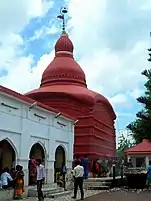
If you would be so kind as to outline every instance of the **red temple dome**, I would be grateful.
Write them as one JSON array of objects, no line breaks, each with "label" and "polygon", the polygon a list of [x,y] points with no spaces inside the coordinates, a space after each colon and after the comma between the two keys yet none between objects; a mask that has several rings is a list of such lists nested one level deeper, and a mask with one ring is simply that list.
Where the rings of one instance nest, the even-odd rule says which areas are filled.
[{"label": "red temple dome", "polygon": [[55,48],[55,57],[53,61],[49,64],[45,71],[44,71],[42,76],[41,87],[46,86],[55,85],[59,84],[60,85],[64,84],[67,85],[76,85],[86,87],[86,80],[84,71],[81,68],[78,63],[74,60],[73,55],[73,50],[74,48],[72,43],[68,36],[64,31],[56,43]]},{"label": "red temple dome", "polygon": [[66,53],[71,54],[73,53],[73,49],[74,49],[72,41],[70,40],[66,32],[63,32],[62,34],[56,43],[55,47],[55,51],[58,55],[58,53],[61,53],[66,52],[64,53],[68,54]]},{"label": "red temple dome", "polygon": [[34,90],[26,94],[28,96],[44,104],[58,109],[60,113],[64,113],[69,115],[78,120],[75,129],[74,153],[79,155],[83,157],[83,153],[87,153],[90,159],[109,157],[111,159],[115,158],[116,152],[116,148],[114,122],[116,116],[112,107],[107,99],[102,95],[88,89],[86,83],[85,73],[74,59],[73,54],[74,47],[71,41],[65,32],[64,29],[62,34],[56,43],[55,48],[55,56],[52,62],[51,62],[43,73],[40,88]]}]

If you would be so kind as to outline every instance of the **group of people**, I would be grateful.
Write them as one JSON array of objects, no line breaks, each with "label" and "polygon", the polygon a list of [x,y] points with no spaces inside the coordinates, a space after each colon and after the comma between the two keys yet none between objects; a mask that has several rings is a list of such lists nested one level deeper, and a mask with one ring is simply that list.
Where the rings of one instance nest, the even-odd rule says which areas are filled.
[{"label": "group of people", "polygon": [[[74,196],[71,198],[76,199],[77,195],[78,186],[80,188],[81,196],[81,200],[85,199],[84,198],[83,181],[87,179],[88,179],[89,165],[89,160],[87,156],[88,155],[84,155],[84,158],[80,159],[80,158],[77,154],[73,162],[73,168],[72,173],[74,184]],[[62,166],[59,172],[56,173],[56,181],[59,186],[64,188],[66,191],[66,177],[67,169],[64,163],[62,163]]]},{"label": "group of people", "polygon": [[24,178],[23,167],[19,165],[17,165],[15,169],[10,172],[9,168],[7,168],[7,167],[3,169],[0,179],[1,183],[2,189],[7,189],[14,188],[14,192],[13,199],[21,199],[22,194],[24,191]]},{"label": "group of people", "polygon": [[[74,183],[74,194],[73,199],[76,199],[78,187],[80,188],[81,196],[81,200],[85,199],[84,198],[83,183],[84,180],[88,179],[88,174],[90,170],[95,178],[98,175],[99,171],[99,167],[97,161],[98,160],[95,160],[90,163],[89,159],[88,159],[87,155],[83,155],[85,156],[82,158],[76,155],[73,163],[73,168],[72,172]],[[2,187],[3,189],[14,188],[14,199],[21,199],[22,195],[24,191],[24,178],[23,167],[19,165],[17,165],[14,171],[10,173],[10,172],[8,168],[4,168],[4,169],[1,175],[1,179]],[[43,201],[44,200],[44,196],[42,190],[42,186],[45,179],[45,170],[41,159],[37,159],[31,158],[29,162],[29,179],[30,185],[33,184],[37,183],[37,187],[38,199],[39,201]],[[60,171],[58,179],[56,182],[62,187],[66,190],[66,184],[65,179],[67,171],[67,169],[64,163],[62,163],[61,171]]]},{"label": "group of people", "polygon": [[[9,171],[9,168],[4,168],[0,177],[0,178],[2,189],[9,189],[13,188],[14,189],[14,193],[13,198],[14,200],[18,200],[22,199],[22,195],[24,191],[24,176],[23,167],[19,165],[17,165],[15,169],[11,171]],[[37,187],[38,199],[39,201],[43,201],[44,200],[44,196],[42,190],[42,185],[45,179],[45,170],[43,164],[42,166],[42,161],[41,159],[37,159],[36,162],[36,177]]]}]

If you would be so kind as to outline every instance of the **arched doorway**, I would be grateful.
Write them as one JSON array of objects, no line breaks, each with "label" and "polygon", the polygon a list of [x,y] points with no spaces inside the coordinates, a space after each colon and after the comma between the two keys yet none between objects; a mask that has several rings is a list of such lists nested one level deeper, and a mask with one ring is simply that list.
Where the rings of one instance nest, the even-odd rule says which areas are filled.
[{"label": "arched doorway", "polygon": [[44,163],[45,156],[45,152],[41,144],[39,143],[35,143],[37,144],[34,144],[31,148],[29,156],[30,160],[32,158],[37,159],[41,159]]},{"label": "arched doorway", "polygon": [[44,165],[45,161],[45,152],[43,148],[40,144],[41,143],[37,143],[33,145],[30,151],[29,156],[29,160],[30,158],[28,167],[29,169],[29,185],[35,185],[36,183],[36,159],[41,159]]},{"label": "arched doorway", "polygon": [[61,172],[62,166],[62,165],[66,165],[65,164],[66,159],[65,152],[64,148],[60,145],[61,146],[58,146],[55,153],[55,157],[54,170],[54,182],[56,182],[56,174],[59,172]]},{"label": "arched doorway", "polygon": [[16,154],[14,149],[10,143],[6,139],[1,141],[0,142],[0,170],[1,172],[3,168],[8,167],[10,170],[15,167],[16,159]]}]

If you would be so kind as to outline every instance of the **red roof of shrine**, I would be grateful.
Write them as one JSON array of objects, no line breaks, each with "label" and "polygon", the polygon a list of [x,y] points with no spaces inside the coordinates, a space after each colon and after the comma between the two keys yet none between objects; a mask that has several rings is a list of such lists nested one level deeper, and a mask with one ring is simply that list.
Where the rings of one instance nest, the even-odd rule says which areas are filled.
[{"label": "red roof of shrine", "polygon": [[[34,100],[34,99],[28,97],[12,90],[5,87],[1,85],[0,86],[0,92],[7,94],[16,98],[25,102],[26,102],[30,104],[34,104],[32,103],[36,102],[37,106],[51,112],[55,113],[59,113],[60,111],[56,109],[46,105]],[[76,121],[74,120],[77,120],[72,117],[68,115],[61,112],[63,116],[67,118]]]},{"label": "red roof of shrine", "polygon": [[126,150],[126,154],[129,155],[135,153],[139,153],[137,154],[144,152],[151,152],[151,142],[149,140],[145,139],[142,141],[142,142],[134,146],[133,147]]}]

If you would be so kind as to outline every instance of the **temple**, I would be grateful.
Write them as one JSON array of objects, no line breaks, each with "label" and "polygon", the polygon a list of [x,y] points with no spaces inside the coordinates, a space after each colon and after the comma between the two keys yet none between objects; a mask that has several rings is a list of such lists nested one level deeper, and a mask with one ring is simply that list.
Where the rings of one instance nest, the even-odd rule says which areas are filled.
[{"label": "temple", "polygon": [[[114,158],[116,154],[116,138],[114,124],[116,117],[115,113],[111,105],[107,99],[102,95],[88,89],[86,82],[86,77],[84,72],[77,62],[75,61],[73,53],[74,48],[73,44],[65,30],[63,25],[63,30],[61,35],[55,45],[55,56],[52,62],[48,66],[43,73],[40,86],[39,88],[29,92],[25,95],[46,105],[56,108],[61,112],[65,113],[77,119],[75,127],[75,136],[74,153],[83,156],[86,152],[90,158]],[[63,19],[64,15],[58,17]]]}]

